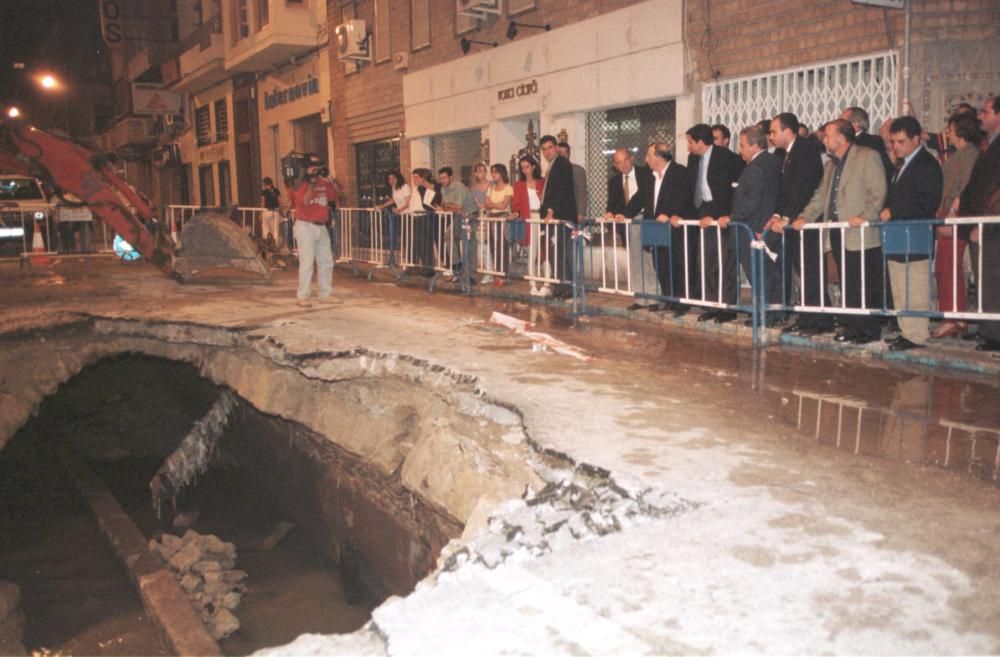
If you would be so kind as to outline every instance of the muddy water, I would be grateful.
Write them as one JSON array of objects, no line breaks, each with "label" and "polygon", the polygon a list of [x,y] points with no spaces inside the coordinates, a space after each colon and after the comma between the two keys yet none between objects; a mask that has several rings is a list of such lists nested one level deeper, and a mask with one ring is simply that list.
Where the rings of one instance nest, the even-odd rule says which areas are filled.
[{"label": "muddy water", "polygon": [[[280,523],[288,519],[276,505],[263,494],[263,489],[239,469],[223,465],[209,470],[177,499],[178,511],[195,521],[190,527],[201,534],[213,534],[237,545],[237,568],[248,572],[248,590],[236,612],[242,626],[240,630],[219,643],[226,655],[243,655],[265,647],[288,643],[302,633],[339,633],[355,631],[369,619],[371,609],[363,605],[347,603],[337,566],[323,559],[301,530],[294,529],[271,550],[260,550],[259,545]],[[150,537],[164,530],[181,536],[186,529],[171,527],[172,513],[165,509],[163,518],[157,518],[149,501],[148,481],[159,466],[158,460],[130,459],[96,468],[143,532]]]},{"label": "muddy water", "polygon": [[669,369],[671,374],[727,382],[725,403],[739,414],[773,417],[795,430],[802,439],[844,453],[941,468],[1000,486],[1000,383],[976,376],[960,377],[925,369],[853,362],[835,356],[785,348],[771,348],[759,352],[731,343],[636,322],[605,318],[585,318],[575,322],[561,313],[533,309],[517,304],[508,304],[502,309],[600,357],[633,362],[648,372],[651,362]]},{"label": "muddy water", "polygon": [[8,444],[0,455],[0,578],[18,583],[22,590],[22,609],[27,619],[23,644],[31,651],[84,655],[167,655],[160,644],[154,624],[148,619],[127,575],[101,534],[87,506],[57,467],[54,453],[38,437],[23,433]]},{"label": "muddy water", "polygon": [[[406,295],[407,301],[468,312],[470,306],[485,319],[494,309],[530,322],[535,327],[604,360],[613,360],[635,368],[649,385],[675,383],[678,377],[690,384],[687,390],[724,388],[725,392],[707,400],[726,414],[760,424],[763,434],[771,422],[779,422],[804,442],[860,458],[873,458],[946,470],[1000,487],[1000,382],[973,375],[959,375],[913,366],[852,360],[830,353],[774,346],[758,352],[735,342],[651,323],[612,317],[569,318],[567,309],[536,306],[518,302],[440,294],[429,296],[382,286],[379,291],[384,296]],[[526,349],[524,344],[502,344],[489,348],[500,351]],[[479,325],[481,332],[507,332],[502,327]]]}]

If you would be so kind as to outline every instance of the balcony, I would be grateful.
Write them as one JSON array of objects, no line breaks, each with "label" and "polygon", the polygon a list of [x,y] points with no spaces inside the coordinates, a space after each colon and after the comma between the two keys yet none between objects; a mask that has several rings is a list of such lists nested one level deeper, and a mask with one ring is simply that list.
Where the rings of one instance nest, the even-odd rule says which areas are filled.
[{"label": "balcony", "polygon": [[182,40],[178,49],[179,54],[173,61],[177,63],[163,68],[172,70],[172,74],[164,72],[164,80],[169,86],[171,90],[194,95],[230,77],[224,68],[225,50],[221,17],[216,16],[201,25]]},{"label": "balcony", "polygon": [[[227,25],[226,42],[228,47],[225,58],[225,69],[229,72],[251,72],[269,69],[278,64],[288,63],[293,57],[303,55],[316,48],[322,41],[321,35],[326,31],[326,1],[290,3],[285,0],[259,0],[264,10],[252,12],[245,18],[246,24],[240,26],[232,15],[223,15]],[[232,12],[232,4],[228,3],[226,11]],[[247,35],[236,38],[240,32]]]}]

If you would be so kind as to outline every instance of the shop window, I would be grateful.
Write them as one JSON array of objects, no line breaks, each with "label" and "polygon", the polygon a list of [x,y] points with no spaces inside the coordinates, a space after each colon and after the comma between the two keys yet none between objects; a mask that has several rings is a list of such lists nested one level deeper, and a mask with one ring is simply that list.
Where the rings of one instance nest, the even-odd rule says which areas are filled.
[{"label": "shop window", "polygon": [[[894,117],[897,106],[898,75],[897,54],[891,51],[859,57],[771,71],[746,77],[706,83],[702,91],[702,116],[705,123],[727,125],[733,134],[764,117],[771,117],[781,112],[794,112],[801,123],[815,129],[850,106],[866,107],[871,121],[871,132],[876,133],[883,122]],[[734,138],[731,143],[735,150]]]},{"label": "shop window", "polygon": [[[399,139],[392,139],[355,144],[357,196],[359,207],[369,207],[388,198],[389,193],[385,186],[385,178],[390,171],[398,170],[400,166],[399,155]],[[404,173],[404,178],[409,178]]]},{"label": "shop window", "polygon": [[215,207],[215,195],[213,169],[211,164],[199,166],[200,205],[203,207]]},{"label": "shop window", "polygon": [[588,207],[585,216],[592,217],[603,215],[607,202],[607,179],[615,172],[612,164],[614,149],[621,147],[628,148],[637,164],[644,166],[645,149],[651,142],[664,142],[675,153],[676,115],[676,104],[672,100],[604,111],[592,112],[587,115],[587,146],[585,167],[587,171],[588,187]]},{"label": "shop window", "polygon": [[207,106],[203,106],[195,109],[195,123],[197,146],[204,146],[212,143],[210,108]]},{"label": "shop window", "polygon": [[219,161],[218,166],[219,192],[219,205],[222,207],[228,207],[231,202],[231,174],[230,163],[227,161]]},{"label": "shop window", "polygon": [[435,172],[442,167],[448,166],[452,168],[456,176],[468,186],[472,176],[472,171],[476,163],[482,160],[481,130],[477,129],[432,137],[431,142],[431,157],[432,167]]},{"label": "shop window", "polygon": [[216,136],[215,141],[220,142],[227,141],[229,129],[228,122],[227,100],[224,98],[216,101],[214,105],[215,115],[215,132]]}]

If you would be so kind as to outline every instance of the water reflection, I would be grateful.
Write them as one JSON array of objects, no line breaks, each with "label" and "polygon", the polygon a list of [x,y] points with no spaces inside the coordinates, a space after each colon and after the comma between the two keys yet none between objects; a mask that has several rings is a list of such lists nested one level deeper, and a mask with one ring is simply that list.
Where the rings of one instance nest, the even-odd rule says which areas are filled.
[{"label": "water reflection", "polygon": [[954,381],[937,381],[919,377],[897,384],[889,407],[875,405],[867,401],[796,389],[787,392],[777,387],[768,390],[768,394],[779,397],[780,418],[820,444],[856,454],[902,462],[936,466],[1000,484],[1000,430],[991,426],[960,421],[936,414],[931,407],[938,406],[937,410],[951,412],[954,408],[942,409],[938,403],[943,396],[932,396],[932,383],[954,384]]},{"label": "water reflection", "polygon": [[819,356],[806,351],[777,348],[754,350],[732,343],[641,322],[626,322],[618,318],[587,318],[577,323],[550,309],[504,303],[504,310],[598,356],[634,363],[648,373],[650,363],[662,364],[663,376],[722,378],[735,384],[727,387],[724,403],[731,403],[747,414],[766,412],[799,432],[801,436],[823,446],[861,456],[938,467],[1000,485],[1000,396],[996,381],[929,371],[918,372],[880,363],[869,364],[831,355]]}]

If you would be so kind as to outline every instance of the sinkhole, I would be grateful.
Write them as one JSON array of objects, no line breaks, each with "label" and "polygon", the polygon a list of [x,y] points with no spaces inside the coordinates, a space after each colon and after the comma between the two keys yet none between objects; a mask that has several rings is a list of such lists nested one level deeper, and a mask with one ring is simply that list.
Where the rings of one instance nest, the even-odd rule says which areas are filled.
[{"label": "sinkhole", "polygon": [[[221,654],[238,655],[289,642],[301,633],[349,633],[366,623],[373,608],[390,595],[405,595],[433,569],[444,544],[457,537],[477,504],[518,494],[532,478],[525,458],[508,472],[503,457],[481,446],[489,440],[511,453],[526,449],[519,422],[510,411],[482,411],[471,392],[447,393],[418,374],[377,376],[353,354],[352,374],[325,378],[301,371],[324,355],[262,357],[257,337],[239,345],[138,348],[133,335],[127,344],[94,348],[101,338],[73,343],[86,333],[60,336],[50,336],[46,353],[60,352],[81,365],[56,368],[41,357],[33,367],[62,372],[66,379],[36,407],[34,415],[0,449],[0,580],[16,584],[21,594],[0,631],[0,654],[17,654],[9,625],[19,630],[22,649],[79,654],[170,654],[178,649],[164,638],[163,608],[153,609],[136,582],[156,568],[169,568],[175,559],[159,552],[159,566],[146,564],[149,555],[124,557],[113,526],[93,504],[105,490],[145,541],[160,546],[209,535],[235,549],[235,564],[212,565],[209,551],[190,570],[173,573],[201,620],[222,609],[221,598],[192,600],[235,571],[238,629],[217,640]],[[441,453],[475,453],[478,467],[449,462]],[[181,351],[184,359],[148,354]],[[232,362],[243,363],[235,375]],[[408,363],[418,373],[423,365]]]}]

